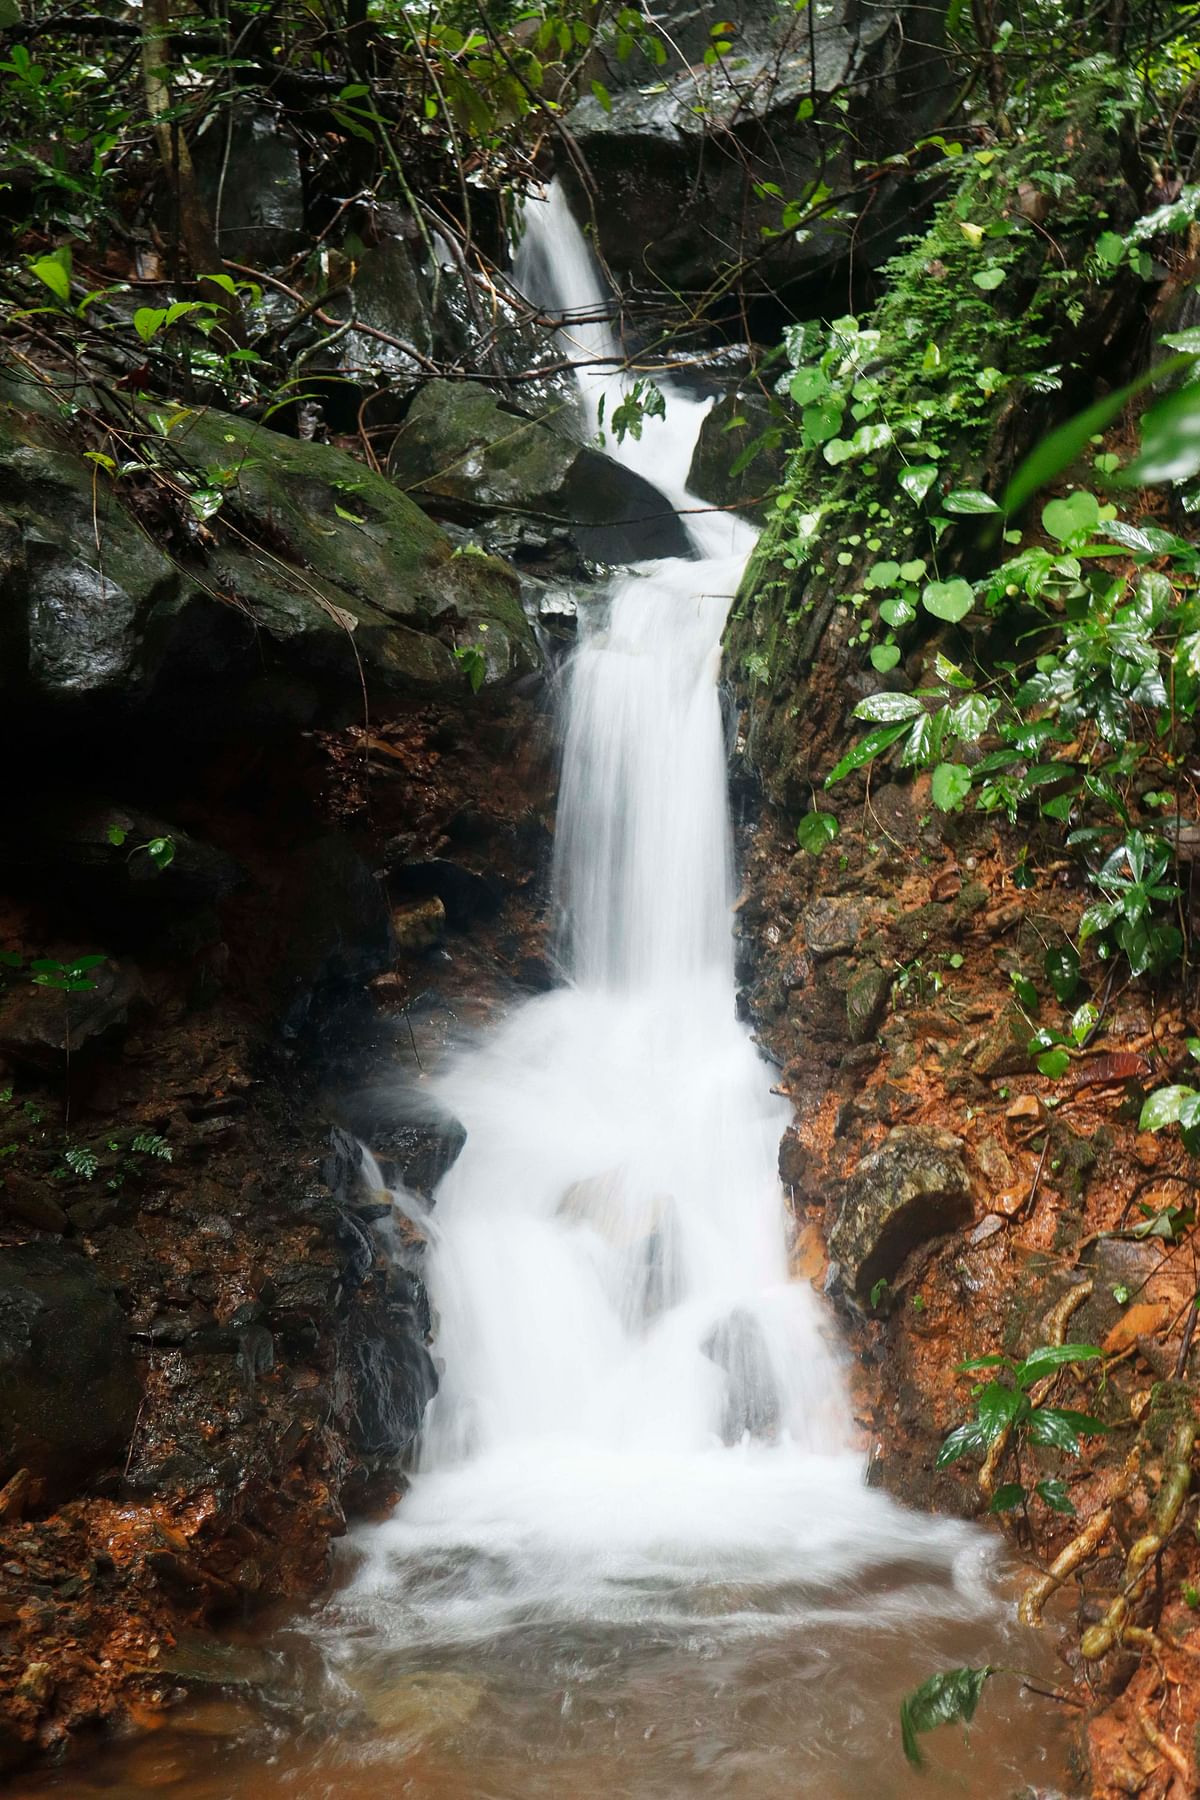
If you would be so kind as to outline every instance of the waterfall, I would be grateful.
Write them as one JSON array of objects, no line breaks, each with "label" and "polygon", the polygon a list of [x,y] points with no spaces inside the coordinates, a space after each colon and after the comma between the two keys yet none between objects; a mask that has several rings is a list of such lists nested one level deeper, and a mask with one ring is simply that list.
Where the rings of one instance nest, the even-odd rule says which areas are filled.
[{"label": "waterfall", "polygon": [[[391,1522],[370,1532],[350,1600],[410,1642],[480,1636],[531,1616],[603,1619],[719,1613],[730,1584],[739,1583],[736,1607],[769,1612],[785,1592],[837,1584],[888,1564],[936,1568],[949,1592],[956,1563],[972,1560],[963,1527],[913,1520],[865,1485],[862,1454],[851,1447],[841,1367],[817,1296],[789,1279],[786,1216],[775,1159],[790,1112],[736,1015],[731,935],[732,865],[718,671],[723,625],[755,532],[733,516],[703,511],[685,481],[704,405],[668,386],[666,414],[610,452],[639,470],[685,515],[696,555],[630,568],[581,611],[581,639],[567,681],[555,882],[567,981],[527,1002],[437,1081],[441,1101],[467,1128],[465,1148],[437,1191],[427,1277],[436,1316],[441,1388],[427,1415],[416,1478]],[[536,301],[568,316],[562,339],[582,360],[605,359],[579,375],[582,400],[593,426],[623,395],[603,284],[561,194],[529,204],[517,277]]]}]

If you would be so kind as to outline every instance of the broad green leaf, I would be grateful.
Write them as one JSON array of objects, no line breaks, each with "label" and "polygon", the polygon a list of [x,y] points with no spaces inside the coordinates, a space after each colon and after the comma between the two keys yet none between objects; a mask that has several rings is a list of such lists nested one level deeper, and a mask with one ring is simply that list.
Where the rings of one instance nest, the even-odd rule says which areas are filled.
[{"label": "broad green leaf", "polygon": [[997,502],[980,490],[955,490],[948,494],[942,503],[947,512],[962,515],[988,514],[997,513],[1001,510]]},{"label": "broad green leaf", "polygon": [[921,596],[923,607],[934,616],[947,622],[956,623],[966,616],[972,608],[974,597],[970,584],[962,578],[956,578],[949,581],[936,581],[926,584]]},{"label": "broad green leaf", "polygon": [[972,780],[971,770],[961,764],[942,762],[935,768],[932,778],[932,795],[935,806],[941,811],[948,812],[958,809],[970,791]]},{"label": "broad green leaf", "polygon": [[886,673],[896,666],[900,660],[901,652],[899,646],[893,643],[886,643],[872,648],[870,652],[870,660],[874,668],[881,673]]},{"label": "broad green leaf", "polygon": [[1196,1097],[1197,1090],[1184,1085],[1175,1085],[1162,1088],[1150,1095],[1144,1103],[1139,1120],[1139,1131],[1157,1131],[1170,1124],[1178,1122],[1184,1104]]},{"label": "broad green leaf", "polygon": [[824,786],[828,788],[851,772],[866,765],[909,731],[909,722],[905,720],[898,724],[882,726],[864,736],[839,762],[825,779]]},{"label": "broad green leaf", "polygon": [[962,1667],[934,1675],[904,1697],[900,1711],[902,1742],[905,1756],[913,1767],[921,1767],[922,1759],[917,1736],[946,1723],[968,1723],[974,1715],[984,1686],[992,1671],[989,1665],[978,1668]]},{"label": "broad green leaf", "polygon": [[1046,952],[1043,965],[1056,997],[1060,1003],[1065,1003],[1071,999],[1078,987],[1080,975],[1080,960],[1078,954],[1070,944],[1054,947]]},{"label": "broad green leaf", "polygon": [[612,100],[609,91],[605,85],[597,79],[592,79],[591,84],[591,93],[604,112],[609,113],[612,109]]},{"label": "broad green leaf", "polygon": [[954,1429],[944,1441],[937,1454],[936,1467],[940,1469],[948,1466],[965,1456],[985,1453],[990,1441],[977,1421],[970,1421]]},{"label": "broad green leaf", "polygon": [[1051,1079],[1059,1079],[1068,1071],[1071,1061],[1069,1054],[1060,1047],[1045,1052],[1037,1058],[1037,1068],[1044,1075]]},{"label": "broad green leaf", "polygon": [[70,256],[68,251],[40,258],[30,265],[30,271],[62,301],[70,301]]},{"label": "broad green leaf", "polygon": [[1025,1389],[1045,1375],[1059,1368],[1073,1364],[1103,1357],[1104,1351],[1096,1345],[1084,1343],[1067,1343],[1062,1345],[1038,1347],[1019,1364],[1016,1373],[1017,1382]]},{"label": "broad green leaf", "polygon": [[1035,1491],[1048,1507],[1059,1514],[1074,1515],[1077,1510],[1069,1497],[1065,1482],[1060,1479],[1048,1479],[1037,1482]]},{"label": "broad green leaf", "polygon": [[1065,1451],[1070,1454],[1078,1454],[1078,1437],[1108,1434],[1109,1427],[1094,1417],[1074,1410],[1039,1407],[1033,1410],[1028,1420],[1028,1435],[1033,1442]]},{"label": "broad green leaf", "polygon": [[875,723],[889,723],[900,720],[909,720],[924,712],[923,702],[912,694],[884,692],[868,696],[856,705],[853,716]]},{"label": "broad green leaf", "polygon": [[991,1353],[982,1356],[966,1360],[955,1366],[956,1372],[965,1373],[985,1368],[1010,1365],[1012,1359],[1001,1353]]},{"label": "broad green leaf", "polygon": [[1028,1410],[1028,1402],[1023,1392],[1000,1382],[990,1382],[980,1392],[977,1399],[977,1425],[989,1445],[1008,1427]]},{"label": "broad green leaf", "polygon": [[1020,1483],[1005,1483],[996,1489],[989,1506],[989,1512],[998,1513],[1012,1510],[1021,1505],[1026,1499],[1027,1491]]},{"label": "broad green leaf", "polygon": [[962,690],[971,690],[974,686],[974,682],[960,667],[939,651],[935,657],[935,672],[939,679],[948,684]]},{"label": "broad green leaf", "polygon": [[985,291],[993,291],[999,287],[1005,279],[1005,269],[995,264],[991,264],[974,274],[972,278],[974,285]]},{"label": "broad green leaf", "polygon": [[142,307],[135,310],[133,317],[133,324],[139,338],[148,345],[163,327],[166,319],[167,309]]},{"label": "broad green leaf", "polygon": [[902,489],[914,502],[919,503],[925,498],[937,477],[938,470],[936,465],[914,465],[902,471],[899,477],[899,484]]},{"label": "broad green leaf", "polygon": [[1052,500],[1043,508],[1042,523],[1047,533],[1061,543],[1067,543],[1096,529],[1100,521],[1100,506],[1095,496],[1083,490],[1076,490],[1068,498]]},{"label": "broad green leaf", "polygon": [[1157,402],[1145,414],[1141,422],[1141,451],[1125,472],[1123,481],[1136,485],[1157,485],[1187,480],[1200,470],[1200,386],[1191,384]]},{"label": "broad green leaf", "polygon": [[796,839],[801,848],[813,855],[818,855],[837,837],[840,827],[837,818],[830,813],[813,811],[803,817],[796,828]]}]

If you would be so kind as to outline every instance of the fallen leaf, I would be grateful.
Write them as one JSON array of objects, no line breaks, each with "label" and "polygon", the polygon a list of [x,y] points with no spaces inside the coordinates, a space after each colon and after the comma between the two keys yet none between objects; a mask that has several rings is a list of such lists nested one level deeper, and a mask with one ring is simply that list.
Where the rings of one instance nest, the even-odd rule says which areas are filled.
[{"label": "fallen leaf", "polygon": [[1060,1086],[1070,1089],[1079,1089],[1085,1086],[1109,1084],[1147,1076],[1151,1073],[1151,1064],[1146,1056],[1132,1052],[1122,1052],[1098,1057],[1078,1067],[1061,1081]]}]

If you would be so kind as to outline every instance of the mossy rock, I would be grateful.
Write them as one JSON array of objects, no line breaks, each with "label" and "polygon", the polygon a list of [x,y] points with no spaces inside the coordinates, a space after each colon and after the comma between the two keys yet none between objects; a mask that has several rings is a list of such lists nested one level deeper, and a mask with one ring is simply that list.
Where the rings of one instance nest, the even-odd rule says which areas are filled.
[{"label": "mossy rock", "polygon": [[898,1127],[891,1130],[878,1151],[864,1158],[847,1183],[828,1243],[830,1256],[838,1263],[846,1292],[861,1305],[867,1301],[874,1284],[882,1278],[892,1282],[908,1254],[922,1242],[960,1226],[970,1215],[970,1184],[964,1163],[962,1141],[948,1132],[925,1126]]},{"label": "mossy rock", "polygon": [[225,712],[275,683],[274,707],[311,721],[361,709],[362,696],[469,692],[455,649],[476,644],[484,656],[486,682],[499,683],[537,667],[538,654],[513,571],[494,557],[456,553],[446,535],[391,483],[335,448],[290,439],[256,424],[212,411],[181,413],[165,441],[161,457],[191,480],[224,489],[225,501],[203,538],[193,538],[149,484],[116,483],[87,459],[53,397],[6,380],[0,386],[0,695],[46,716],[46,705],[169,709],[194,716],[219,692]]},{"label": "mossy rock", "polygon": [[472,524],[499,518],[509,525],[525,518],[541,531],[556,529],[570,536],[584,554],[606,562],[623,562],[689,554],[688,536],[679,518],[649,481],[581,439],[568,409],[539,419],[522,412],[479,384],[443,380],[427,382],[417,394],[389,455],[389,473],[417,500],[446,517]]}]

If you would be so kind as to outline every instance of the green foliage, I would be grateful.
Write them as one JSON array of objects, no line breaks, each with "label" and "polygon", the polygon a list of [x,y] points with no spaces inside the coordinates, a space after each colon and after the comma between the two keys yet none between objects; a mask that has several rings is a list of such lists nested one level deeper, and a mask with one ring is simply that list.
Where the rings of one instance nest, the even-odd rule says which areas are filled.
[{"label": "green foliage", "polygon": [[812,855],[819,855],[838,835],[840,828],[837,818],[832,814],[820,811],[812,811],[804,816],[796,828],[796,840],[800,847]]},{"label": "green foliage", "polygon": [[994,1671],[986,1665],[980,1668],[962,1667],[935,1674],[905,1696],[900,1707],[902,1746],[907,1760],[915,1767],[922,1767],[923,1759],[918,1740],[920,1734],[950,1723],[969,1723],[973,1717],[985,1684]]},{"label": "green foliage", "polygon": [[[966,1456],[985,1457],[1002,1436],[1006,1437],[1019,1476],[1028,1446],[1039,1446],[1077,1455],[1079,1437],[1103,1435],[1109,1428],[1094,1416],[1077,1410],[1049,1406],[1032,1398],[1030,1391],[1041,1379],[1066,1367],[1100,1359],[1105,1352],[1092,1344],[1073,1343],[1038,1347],[1021,1361],[996,1352],[959,1364],[959,1372],[990,1371],[992,1377],[974,1388],[975,1416],[950,1432],[937,1455],[936,1466],[943,1469]],[[995,1488],[990,1508],[995,1513],[1026,1506],[1030,1493],[1023,1480],[1017,1479]],[[1061,1480],[1038,1479],[1033,1490],[1054,1512],[1075,1511]]]}]

